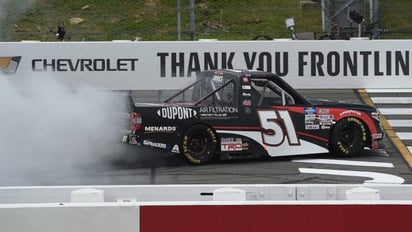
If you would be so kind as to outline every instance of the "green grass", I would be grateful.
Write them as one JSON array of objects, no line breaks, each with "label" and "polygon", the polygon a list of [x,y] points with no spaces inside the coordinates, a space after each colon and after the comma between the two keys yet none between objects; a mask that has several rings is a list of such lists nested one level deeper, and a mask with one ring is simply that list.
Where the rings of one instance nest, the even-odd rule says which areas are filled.
[{"label": "green grass", "polygon": [[[144,40],[177,40],[176,0],[87,0],[36,0],[34,4],[19,17],[14,30],[14,40],[31,40],[54,41],[55,37],[49,31],[56,28],[58,24],[65,24],[69,40],[76,41],[130,39],[140,37]],[[220,40],[251,40],[254,36],[262,34],[277,38],[290,37],[290,33],[286,28],[284,22],[285,18],[294,17],[296,25],[296,30],[302,32],[310,31],[316,32],[318,36],[322,34],[322,19],[320,8],[302,10],[299,0],[263,0],[259,1],[247,0],[196,0],[195,12],[196,18],[196,38],[216,38]],[[380,4],[381,12],[381,24],[392,32],[383,36],[383,38],[411,38],[409,18],[412,7],[412,1],[404,0],[382,0]],[[182,40],[189,40],[189,0],[182,0]],[[75,25],[70,24],[69,18],[78,17],[84,19],[83,23]]]},{"label": "green grass", "polygon": [[412,26],[411,22],[412,14],[412,1],[408,0],[395,0],[391,1],[387,0],[385,1],[380,1],[379,5],[381,9],[381,13],[380,11],[382,26],[387,28],[389,33],[385,34],[383,37],[387,39],[412,39]]}]

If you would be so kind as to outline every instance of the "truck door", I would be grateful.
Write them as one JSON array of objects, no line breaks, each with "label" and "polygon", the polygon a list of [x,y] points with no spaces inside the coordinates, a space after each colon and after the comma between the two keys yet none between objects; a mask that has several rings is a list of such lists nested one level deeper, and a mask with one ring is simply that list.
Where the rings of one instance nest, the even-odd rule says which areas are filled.
[{"label": "truck door", "polygon": [[297,132],[298,127],[301,120],[301,114],[295,112],[299,111],[299,107],[294,106],[295,102],[292,96],[287,92],[270,80],[260,78],[258,79],[250,79],[250,95],[251,110],[256,112],[257,118],[261,129],[262,145],[265,146],[270,156],[288,155],[293,153],[293,150],[301,145]]}]

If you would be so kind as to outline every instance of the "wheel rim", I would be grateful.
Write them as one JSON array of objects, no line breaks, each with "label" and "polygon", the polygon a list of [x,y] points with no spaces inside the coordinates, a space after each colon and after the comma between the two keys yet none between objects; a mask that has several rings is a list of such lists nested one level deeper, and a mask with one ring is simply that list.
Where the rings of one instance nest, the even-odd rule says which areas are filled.
[{"label": "wheel rim", "polygon": [[207,162],[215,157],[217,146],[217,137],[214,131],[210,128],[204,125],[193,125],[186,131],[181,143],[183,154],[188,160],[195,164],[199,164]]},{"label": "wheel rim", "polygon": [[351,147],[356,143],[359,138],[360,132],[359,128],[355,125],[351,124],[344,128],[340,137],[341,144],[349,148],[350,147]]},{"label": "wheel rim", "polygon": [[191,154],[192,153],[194,157],[199,157],[206,152],[207,148],[207,140],[206,136],[202,134],[197,134],[199,135],[196,135],[189,140],[188,148]]}]

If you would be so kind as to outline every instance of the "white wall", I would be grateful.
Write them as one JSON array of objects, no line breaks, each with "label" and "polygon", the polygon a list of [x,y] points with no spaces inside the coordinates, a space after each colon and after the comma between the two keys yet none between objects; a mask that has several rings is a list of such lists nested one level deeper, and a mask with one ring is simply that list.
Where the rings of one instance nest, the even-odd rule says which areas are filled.
[{"label": "white wall", "polygon": [[[379,40],[305,41],[276,40],[272,41],[222,41],[138,42],[0,42],[0,60],[1,68],[0,75],[4,74],[10,80],[17,83],[25,78],[36,78],[43,75],[51,75],[73,85],[88,84],[111,90],[178,89],[193,81],[196,71],[219,68],[255,69],[259,68],[276,73],[284,77],[295,88],[410,88],[412,84],[412,62],[411,55],[412,40]],[[15,60],[6,64],[8,59],[13,57]]]}]

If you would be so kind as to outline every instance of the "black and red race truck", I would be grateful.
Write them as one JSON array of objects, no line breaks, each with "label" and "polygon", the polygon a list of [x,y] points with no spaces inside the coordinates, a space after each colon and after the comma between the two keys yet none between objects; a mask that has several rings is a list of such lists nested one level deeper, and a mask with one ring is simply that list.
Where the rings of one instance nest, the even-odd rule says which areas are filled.
[{"label": "black and red race truck", "polygon": [[334,155],[347,156],[357,155],[366,147],[373,149],[381,149],[381,141],[384,136],[379,113],[376,108],[363,104],[355,104],[327,101],[310,101],[301,95],[281,78],[275,74],[261,71],[241,70],[211,70],[199,73],[196,81],[161,103],[157,104],[134,103],[130,118],[130,127],[131,133],[123,137],[123,142],[142,145],[164,149],[168,151],[181,154],[194,164],[203,164],[215,158],[224,160],[233,159],[298,155],[320,153],[330,153]]}]

